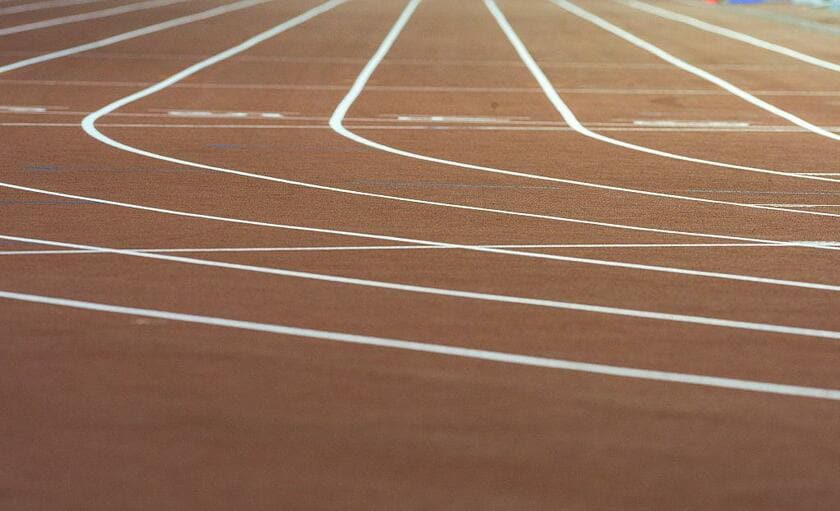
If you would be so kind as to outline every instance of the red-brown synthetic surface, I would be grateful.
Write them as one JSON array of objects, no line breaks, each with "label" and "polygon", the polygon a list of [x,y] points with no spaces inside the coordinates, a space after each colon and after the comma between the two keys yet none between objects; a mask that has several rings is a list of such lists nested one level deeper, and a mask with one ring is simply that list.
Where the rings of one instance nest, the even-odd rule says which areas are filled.
[{"label": "red-brown synthetic surface", "polygon": [[[9,509],[834,509],[840,504],[840,404],[830,401],[540,369],[2,300],[0,304],[0,508]],[[385,195],[550,216],[537,218],[345,194],[191,168],[135,155],[101,144],[78,127],[83,116],[317,5],[315,0],[273,2],[0,75],[1,181],[46,190],[204,215],[459,244],[513,245],[638,245],[621,247],[530,247],[522,251],[835,285],[840,283],[837,250],[800,247],[736,246],[677,247],[686,243],[737,243],[735,238],[840,242],[837,217],[810,213],[840,214],[840,183],[669,160],[593,141],[567,129],[480,0],[424,0],[348,114],[347,127],[372,140],[416,153],[582,183],[578,185],[423,162],[361,146],[330,131],[326,121],[405,6],[401,0],[355,0],[99,120],[102,132],[126,144],[169,156],[271,177]],[[840,390],[838,341],[387,290],[109,254],[18,254],[51,247],[3,240],[0,246],[0,290],[226,318],[638,368]],[[544,0],[503,0],[499,6],[580,122],[613,138],[678,154],[783,172],[840,173],[837,143],[807,132],[672,66]],[[840,331],[838,292],[462,250],[423,249],[190,252],[185,257],[433,287]],[[184,217],[0,188],[0,234],[115,248],[224,248],[365,247],[402,243]],[[840,126],[840,81],[833,72],[631,9],[617,2],[585,0],[578,5],[796,115],[823,126]],[[222,5],[221,1],[195,0],[160,8],[0,37],[0,65]],[[836,37],[698,2],[656,4],[837,62]],[[3,17],[1,27],[116,6],[99,2]],[[655,127],[668,121],[749,123],[749,128]],[[690,201],[675,196],[748,204],[786,204],[794,213]],[[682,231],[682,235],[581,223],[577,220]],[[766,11],[821,20],[811,11],[772,7]],[[44,107],[45,111],[9,112],[7,107]],[[641,195],[625,189],[662,193],[673,197]]]}]

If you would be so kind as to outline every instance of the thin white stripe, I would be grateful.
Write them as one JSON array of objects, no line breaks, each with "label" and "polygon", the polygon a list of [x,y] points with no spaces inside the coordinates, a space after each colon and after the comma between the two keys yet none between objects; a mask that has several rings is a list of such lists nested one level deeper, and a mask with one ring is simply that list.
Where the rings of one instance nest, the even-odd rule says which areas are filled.
[{"label": "thin white stripe", "polygon": [[729,378],[605,365],[469,348],[440,344],[410,341],[309,329],[289,326],[138,308],[5,291],[0,291],[0,298],[12,300],[93,311],[144,317],[250,331],[270,333],[376,347],[427,353],[511,364],[596,374],[607,376],[685,384],[770,394],[840,401],[840,391],[832,389],[799,386]]},{"label": "thin white stripe", "polygon": [[2,36],[45,28],[88,20],[113,16],[121,14],[165,6],[188,1],[189,0],[150,0],[152,1],[140,2],[118,7],[91,12],[49,19],[0,29],[0,36]]},{"label": "thin white stripe", "polygon": [[48,0],[44,1],[35,2],[3,8],[0,8],[0,15],[6,15],[24,12],[29,12],[51,8],[79,5],[104,1],[102,0]]},{"label": "thin white stripe", "polygon": [[[684,61],[656,46],[589,12],[566,0],[550,0],[561,8],[611,33],[677,67],[709,82],[754,105],[774,115],[785,119],[814,133],[833,140],[840,141],[840,136],[828,131],[758,98],[738,87],[706,71]],[[493,0],[485,0],[486,4]]]},{"label": "thin white stripe", "polygon": [[[354,251],[411,250],[436,249],[441,250],[452,250],[456,248],[445,246],[409,245],[382,245],[340,246],[261,247],[153,248],[136,248],[124,249],[136,252],[165,253],[240,253],[285,252]],[[469,247],[488,248],[520,248],[543,249],[597,249],[664,248],[739,248],[750,247],[773,248],[801,248],[802,242],[771,245],[756,243],[654,243],[575,244],[512,244],[490,245],[464,245]],[[103,253],[95,250],[77,250],[20,250],[0,251],[0,255],[70,255]],[[840,242],[813,241],[808,243],[838,246]]]},{"label": "thin white stripe", "polygon": [[688,25],[698,29],[713,33],[736,40],[823,68],[836,72],[840,72],[840,65],[811,56],[786,47],[765,41],[749,35],[722,27],[688,16],[635,0],[616,0],[630,7],[667,19]]},{"label": "thin white stripe", "polygon": [[226,13],[242,9],[273,0],[244,0],[194,14],[172,19],[168,21],[151,25],[95,41],[48,53],[0,66],[1,73],[88,51],[152,33],[220,15]]},{"label": "thin white stripe", "polygon": [[561,301],[447,289],[354,278],[248,265],[175,256],[53,241],[24,237],[0,235],[0,239],[51,246],[99,251],[136,257],[265,274],[392,290],[407,292],[504,303],[526,305],[584,312],[681,323],[694,324],[736,329],[840,340],[840,332],[816,329],[679,314],[604,306]]}]

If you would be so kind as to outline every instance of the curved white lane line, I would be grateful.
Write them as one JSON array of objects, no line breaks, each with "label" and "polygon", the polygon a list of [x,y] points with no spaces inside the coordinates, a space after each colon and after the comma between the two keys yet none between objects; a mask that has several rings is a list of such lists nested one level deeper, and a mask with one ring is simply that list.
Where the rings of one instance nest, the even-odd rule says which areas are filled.
[{"label": "curved white lane line", "polygon": [[95,49],[178,26],[210,18],[263,3],[273,0],[243,0],[194,14],[172,19],[168,21],[146,26],[141,28],[65,49],[52,52],[0,66],[0,73],[6,72]]},{"label": "curved white lane line", "polygon": [[[96,119],[124,105],[162,89],[202,69],[245,50],[340,4],[341,0],[326,3],[247,40],[236,46],[198,63],[155,85],[119,100],[91,114],[84,119],[83,126],[86,132],[95,138],[107,144],[129,152],[184,165],[292,184],[299,183],[185,161],[140,150],[113,140],[100,133],[95,126]],[[803,286],[816,289],[833,290],[833,286],[813,283],[795,283],[781,280],[713,272],[705,272],[675,268],[582,258],[527,252],[476,247],[467,245],[442,243],[424,240],[378,236],[377,239],[387,239],[417,244],[443,246],[485,252],[613,267],[733,280],[744,280],[769,284]],[[418,4],[420,0],[413,0],[408,5],[389,36],[393,40]],[[377,195],[312,185],[305,185],[314,188],[398,200],[431,204],[431,202]],[[626,229],[675,234],[684,234],[677,231],[669,231],[628,226],[620,226]],[[562,220],[572,222],[614,227],[616,225],[569,219]],[[455,205],[446,206],[483,211],[492,211],[487,209]],[[757,241],[749,238],[728,237],[724,239],[743,241]],[[513,214],[543,218],[547,216],[507,212]],[[834,248],[802,244],[810,248]],[[284,226],[305,230],[311,229],[299,226]],[[345,235],[360,236],[360,233],[348,233],[344,230]],[[761,240],[760,242],[775,244],[780,242]],[[704,237],[721,237],[716,235],[700,235]],[[9,188],[26,189],[6,184]]]},{"label": "curved white lane line", "polygon": [[46,9],[51,8],[63,7],[98,2],[100,2],[104,0],[45,0],[47,1],[42,1],[30,3],[3,8],[0,8],[0,16]]},{"label": "curved white lane line", "polygon": [[118,7],[112,8],[86,13],[55,18],[4,28],[0,28],[0,36],[2,36],[40,29],[77,22],[113,16],[137,11],[150,9],[185,2],[190,0],[152,0],[150,1],[140,2]]},{"label": "curved white lane line", "polygon": [[583,135],[609,144],[640,152],[677,160],[731,169],[803,179],[807,179],[821,181],[840,182],[834,179],[817,176],[809,176],[749,166],[738,165],[684,156],[626,142],[591,131],[578,120],[572,111],[560,97],[547,77],[531,55],[529,51],[493,0],[483,0],[489,10],[523,62],[532,74],[551,103],[571,128]]},{"label": "curved white lane line", "polygon": [[208,260],[161,254],[53,241],[24,237],[0,235],[0,239],[28,243],[75,249],[79,249],[172,262],[312,280],[407,292],[512,304],[525,305],[636,318],[764,332],[840,340],[840,332],[782,325],[750,322],[698,316],[585,304],[580,303],[447,289],[337,276]]},{"label": "curved white lane line", "polygon": [[[446,203],[364,192],[306,183],[256,174],[174,158],[143,150],[121,143],[99,132],[95,125],[98,119],[126,105],[164,89],[205,68],[244,51],[341,3],[346,0],[334,0],[257,35],[240,44],[197,63],[147,88],[120,99],[90,114],[83,119],[82,126],[87,134],[103,143],[124,151],[159,160],[229,174],[321,190],[412,203],[549,220],[629,230],[741,241],[750,241],[773,244],[790,243],[760,239],[659,229],[520,212]],[[421,0],[411,0],[386,40],[392,42]],[[338,109],[339,113],[352,93],[358,94],[366,81],[364,71]],[[505,251],[511,255],[520,255],[530,257],[545,257],[545,254]],[[832,250],[836,250],[840,247],[822,246],[804,243],[802,247]],[[385,52],[379,51],[367,66],[384,56]],[[465,245],[456,245],[460,248],[482,251],[492,251],[488,249],[471,248]],[[342,116],[337,117],[334,113],[330,121],[341,123]],[[52,193],[30,187],[29,191]],[[615,262],[596,261],[600,264],[620,264]],[[15,187],[7,183],[0,183],[0,186]],[[425,243],[415,240],[411,243]]]},{"label": "curved white lane line", "polygon": [[802,53],[787,47],[772,43],[763,40],[743,33],[706,22],[699,19],[636,0],[614,0],[630,7],[659,17],[688,25],[698,29],[733,39],[767,50],[823,68],[836,72],[840,72],[840,65]]},{"label": "curved white lane line", "polygon": [[[125,151],[152,158],[209,170],[315,189],[414,203],[478,211],[605,226],[646,230],[650,229],[597,222],[589,222],[555,216],[534,214],[422,200],[356,191],[276,178],[219,167],[211,166],[169,157],[132,147],[114,140],[100,132],[95,125],[98,119],[128,104],[160,91],[203,69],[237,54],[303,21],[292,21],[260,34],[239,45],[193,65],[160,82],[114,102],[90,114],[83,119],[82,126],[86,133],[99,141]],[[346,111],[361,91],[367,80],[386,52],[378,51],[359,76],[348,94],[330,118],[330,126],[341,134],[358,142],[401,155],[433,162],[496,173],[560,183],[578,185],[594,188],[705,203],[722,204],[750,208],[820,216],[840,217],[840,214],[810,210],[806,211],[780,207],[772,207],[658,193],[534,175],[461,163],[418,155],[394,149],[374,143],[345,130],[342,124]],[[387,40],[392,43],[420,1],[413,0],[407,6],[397,23],[399,30],[392,29]],[[674,234],[688,234],[679,231],[651,230],[655,232]]]},{"label": "curved white lane line", "polygon": [[[181,216],[258,226],[335,235],[453,249],[557,261],[643,271],[648,271],[696,277],[709,278],[830,291],[839,291],[840,287],[835,285],[787,280],[717,272],[710,272],[688,269],[567,256],[488,247],[484,246],[453,243],[331,229],[245,220],[164,209],[48,191],[4,183],[0,183],[1,187],[97,203]],[[729,239],[775,245],[817,248],[832,250],[840,250],[839,246],[815,244],[804,242],[778,242],[748,238],[730,238]]]},{"label": "curved white lane line", "polygon": [[[686,62],[650,43],[591,13],[566,0],[550,0],[557,6],[605,30],[638,47],[675,66],[715,85],[767,112],[786,120],[816,134],[840,142],[840,135],[828,131],[758,98],[738,87],[704,70]],[[485,0],[485,3],[490,4],[493,0]]]},{"label": "curved white lane line", "polygon": [[345,343],[418,352],[503,363],[595,374],[607,376],[685,384],[770,394],[840,401],[840,390],[763,382],[711,376],[653,370],[589,363],[454,346],[450,345],[401,340],[302,328],[289,326],[148,309],[5,291],[0,291],[0,298],[10,300],[101,312],[151,318],[249,331],[269,333]]},{"label": "curved white lane line", "polygon": [[[371,76],[388,52],[412,13],[416,8],[418,2],[411,2],[378,49],[360,73],[351,88],[330,117],[329,126],[337,133],[360,144],[382,151],[409,158],[440,164],[485,172],[606,190],[687,201],[751,208],[768,209],[790,213],[804,213],[795,209],[756,205],[645,191],[531,174],[443,159],[402,150],[373,141],[348,130],[343,124],[349,110],[362,92]],[[572,129],[597,140],[648,153],[686,161],[797,178],[823,181],[840,182],[834,179],[817,176],[809,176],[702,160],[663,152],[627,143],[592,132],[578,122],[571,110],[565,105],[501,13],[492,2],[486,2],[489,8],[508,36],[516,49],[549,98]],[[811,214],[817,213],[821,216],[839,217],[837,213],[807,211]]]}]

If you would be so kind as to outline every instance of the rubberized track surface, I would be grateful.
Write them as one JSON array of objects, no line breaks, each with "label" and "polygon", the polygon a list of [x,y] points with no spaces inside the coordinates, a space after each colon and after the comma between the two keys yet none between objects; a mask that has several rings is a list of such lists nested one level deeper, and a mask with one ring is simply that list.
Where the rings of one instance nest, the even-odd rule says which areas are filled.
[{"label": "rubberized track surface", "polygon": [[[837,39],[813,13],[773,6],[752,17],[739,10],[680,2],[496,0],[223,1],[0,3],[0,386],[2,390],[0,504],[3,509],[632,509],[836,509],[840,502],[840,222],[840,52]],[[811,24],[784,24],[793,14]]]}]

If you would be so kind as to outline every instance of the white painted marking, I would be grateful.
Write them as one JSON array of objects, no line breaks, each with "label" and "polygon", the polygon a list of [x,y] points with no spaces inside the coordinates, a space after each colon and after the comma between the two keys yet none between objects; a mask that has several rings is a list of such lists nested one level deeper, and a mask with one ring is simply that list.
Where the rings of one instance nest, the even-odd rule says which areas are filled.
[{"label": "white painted marking", "polygon": [[403,121],[417,121],[438,122],[461,123],[506,123],[512,120],[506,118],[486,117],[453,116],[433,115],[399,115],[396,120]]},{"label": "white painted marking", "polygon": [[614,366],[476,349],[449,345],[392,339],[310,329],[288,326],[139,308],[6,291],[0,291],[0,298],[11,300],[85,310],[142,317],[250,331],[261,332],[383,348],[410,351],[503,363],[595,374],[613,377],[628,378],[694,385],[760,393],[840,401],[840,390],[801,386],[692,374]]},{"label": "white painted marking", "polygon": [[29,12],[51,8],[54,8],[85,4],[104,1],[102,0],[46,0],[8,7],[0,8],[0,15],[7,15],[25,12]]},{"label": "white painted marking", "polygon": [[637,126],[672,127],[728,128],[739,128],[750,127],[750,123],[746,122],[724,121],[691,121],[669,120],[634,120],[633,124]]},{"label": "white painted marking", "polygon": [[[818,241],[802,241],[771,245],[755,243],[667,243],[607,244],[517,244],[487,245],[464,245],[469,247],[490,248],[570,249],[598,249],[665,248],[749,248],[753,247],[770,248],[801,248],[802,244],[809,244],[833,246],[840,246],[840,242]],[[363,251],[414,250],[454,250],[446,246],[412,245],[370,245],[348,246],[313,246],[291,247],[224,247],[202,248],[132,248],[124,250],[136,252],[163,253],[231,253],[295,252]],[[101,251],[74,249],[70,250],[20,250],[0,251],[0,256],[41,255],[66,255],[101,254]]]},{"label": "white painted marking", "polygon": [[748,166],[737,165],[683,156],[629,143],[602,135],[592,131],[580,123],[572,111],[559,96],[548,79],[498,7],[493,0],[484,0],[485,4],[492,14],[520,57],[543,90],[546,96],[570,127],[581,134],[590,138],[628,149],[667,158],[720,167],[775,175],[787,175],[793,177],[836,182],[836,180],[820,176],[807,176]]},{"label": "white painted marking", "polygon": [[786,47],[765,41],[749,35],[722,27],[685,15],[635,0],[622,0],[621,3],[638,10],[644,11],[659,17],[685,24],[701,30],[713,33],[736,40],[795,59],[835,72],[840,72],[840,65],[805,54]]},{"label": "white painted marking", "polygon": [[223,112],[197,111],[174,110],[166,112],[169,116],[178,117],[216,118],[245,118],[249,117],[249,114],[245,112]]},{"label": "white painted marking", "polygon": [[[350,126],[353,130],[380,131],[392,130],[479,131],[497,131],[570,132],[575,130],[566,126],[502,126],[482,125],[478,126],[464,125],[397,125],[378,124],[374,125],[356,125]],[[331,129],[328,124],[229,124],[207,123],[203,124],[165,123],[96,123],[102,127],[128,128],[233,129]],[[705,128],[678,128],[636,127],[624,126],[598,128],[600,132],[699,133],[716,133],[727,132],[750,133],[788,133],[805,131],[795,127],[753,127],[749,129]],[[0,127],[62,127],[77,128],[79,123],[21,122],[0,122]],[[840,173],[789,173],[795,175],[803,174],[810,175],[840,176]],[[750,206],[743,203],[731,203],[724,201],[710,201],[729,205]],[[112,116],[130,116],[130,114],[113,113]]]},{"label": "white painted marking", "polygon": [[80,14],[66,16],[8,27],[4,28],[0,28],[0,36],[4,36],[29,31],[88,20],[113,16],[131,12],[150,9],[184,2],[189,0],[150,0],[112,8]]},{"label": "white painted marking", "polygon": [[[790,113],[764,101],[723,79],[684,61],[656,46],[589,12],[566,0],[550,0],[557,6],[615,35],[671,64],[713,84],[750,103],[759,108],[819,135],[833,140],[840,141],[840,136],[808,122]],[[485,0],[485,3],[495,5],[491,0]]]},{"label": "white painted marking", "polygon": [[[473,87],[451,86],[388,86],[366,85],[365,91],[408,92],[482,92],[505,93],[543,93],[539,87]],[[720,96],[729,94],[718,89],[663,89],[585,88],[556,88],[557,93],[582,94],[649,95],[707,95]],[[272,84],[196,82],[174,84],[178,88],[209,88],[263,90],[324,90],[329,91],[346,90],[346,85],[318,84]],[[149,86],[151,82],[101,81],[79,80],[24,80],[4,79],[0,83],[28,85],[57,86],[139,87]],[[840,96],[840,91],[825,91],[751,90],[751,94],[771,96],[805,96],[828,97]],[[102,54],[97,57],[106,57],[111,54]]]},{"label": "white painted marking", "polygon": [[16,106],[0,105],[0,113],[21,113],[25,114],[34,113],[42,113],[47,112],[47,108],[38,106]]},{"label": "white painted marking", "polygon": [[840,340],[840,332],[782,325],[739,321],[725,319],[603,306],[570,302],[483,293],[379,281],[255,266],[151,253],[147,253],[87,245],[59,242],[23,237],[0,235],[0,239],[68,248],[83,249],[149,259],[273,275],[392,290],[398,291],[513,304],[526,305],[645,319],[765,332]]},{"label": "white painted marking", "polygon": [[151,25],[91,42],[37,56],[0,66],[0,74],[17,69],[84,52],[160,31],[213,17],[268,2],[273,0],[243,0],[194,14],[172,19],[168,21]]},{"label": "white painted marking", "polygon": [[[685,234],[685,232],[599,222],[486,208],[429,201],[369,193],[298,182],[186,161],[138,149],[116,141],[104,135],[96,129],[95,123],[97,119],[123,106],[154,93],[217,62],[221,61],[242,51],[275,34],[280,27],[289,28],[294,19],[286,23],[258,35],[241,44],[191,66],[155,85],[114,102],[91,114],[84,119],[82,124],[83,128],[88,134],[104,143],[125,151],[173,163],[242,176],[329,191],[414,203],[440,206],[466,210],[497,213],[509,215],[619,228],[647,232],[657,232],[671,234]],[[385,44],[390,36],[392,42],[401,29],[400,19],[405,23],[418,2],[410,2],[395,26],[389,33],[383,45],[365,69],[373,70],[378,62],[375,57],[385,55],[390,44]],[[692,236],[744,241],[756,241],[776,244],[776,241],[717,235],[691,233]],[[548,258],[545,254],[506,251],[513,255]],[[361,79],[364,72],[357,80],[348,96],[355,90],[360,90],[367,78]],[[829,213],[797,210],[788,210],[793,212],[834,216],[838,215]],[[806,247],[833,250],[833,247],[801,245]],[[45,193],[56,193],[30,188],[27,190]],[[473,249],[473,250],[500,252],[496,249]],[[16,187],[16,185],[2,184],[7,187]],[[346,233],[355,237],[359,233]],[[339,116],[338,123],[340,127],[342,116]],[[348,97],[341,103],[347,105]],[[389,238],[395,241],[403,241],[396,238]],[[709,199],[696,199],[700,201],[709,201]],[[334,113],[330,123],[336,118]],[[781,211],[781,209],[767,208]]]},{"label": "white painted marking", "polygon": [[[419,160],[481,171],[608,190],[674,199],[721,204],[742,207],[767,208],[762,206],[652,192],[536,175],[476,165],[422,155],[394,148],[360,136],[346,128],[343,123],[349,109],[361,93],[372,74],[387,53],[416,7],[416,3],[410,2],[372,58],[362,70],[348,93],[335,110],[330,119],[330,125],[334,131],[347,138],[363,145],[394,154]],[[525,48],[494,3],[485,1],[506,33],[549,97],[572,128],[593,138],[629,148],[689,161],[741,169],[754,170],[773,174],[786,175],[786,173],[700,160],[649,149],[615,140],[590,131],[581,125],[555,92],[545,76],[530,56]],[[821,212],[779,208],[777,211],[826,214]],[[825,177],[803,176],[811,179],[834,181]]]},{"label": "white painted marking", "polygon": [[[438,202],[362,192],[288,180],[202,164],[165,156],[135,148],[114,140],[98,131],[95,125],[97,119],[123,106],[161,90],[176,82],[209,66],[237,54],[282,31],[315,16],[313,10],[245,41],[239,45],[193,65],[150,87],[116,101],[88,115],[82,122],[82,127],[89,135],[106,144],[125,151],[163,161],[252,178],[311,188],[320,190],[420,204],[432,205],[465,210],[496,213],[517,216],[633,230],[645,232],[654,232],[670,234],[686,234],[685,232],[591,221],[552,216]],[[758,241],[750,238],[694,233],[688,235],[742,241]],[[836,214],[821,212],[790,209],[791,212],[828,216],[840,216]],[[514,253],[507,251],[512,255],[520,255],[528,257],[547,257],[543,254],[535,254],[522,252]],[[406,13],[417,2],[410,3],[400,18],[407,20]],[[833,247],[802,245],[810,248],[833,249]],[[502,252],[494,249],[473,249],[473,250]],[[775,244],[779,242],[767,240],[765,242]],[[696,199],[700,201],[710,201],[710,199]],[[767,208],[776,211],[783,211],[776,208]],[[392,28],[390,35],[396,35]],[[14,185],[4,184],[9,187]]]},{"label": "white painted marking", "polygon": [[840,207],[840,204],[762,204],[760,205],[775,206],[790,207],[813,208],[820,208],[824,207],[835,208]]}]

